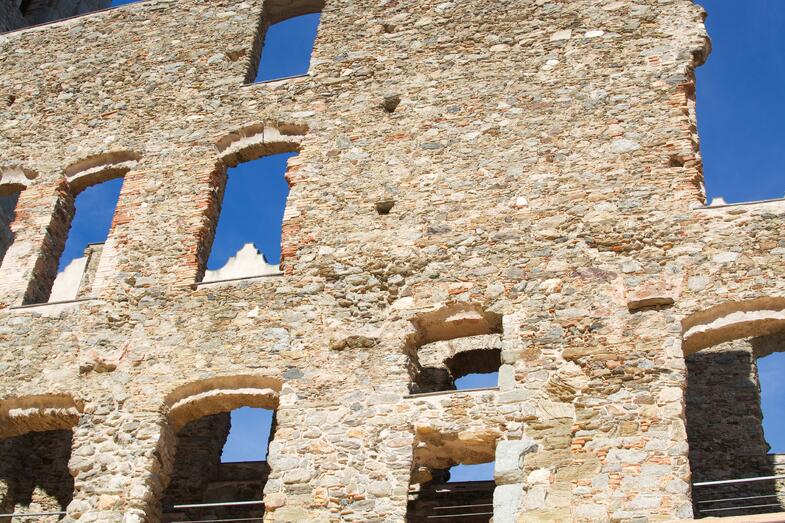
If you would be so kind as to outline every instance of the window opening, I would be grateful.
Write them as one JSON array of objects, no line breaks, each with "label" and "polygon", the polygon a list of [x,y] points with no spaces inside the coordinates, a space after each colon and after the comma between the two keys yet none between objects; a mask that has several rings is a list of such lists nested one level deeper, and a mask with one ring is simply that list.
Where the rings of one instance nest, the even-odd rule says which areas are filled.
[{"label": "window opening", "polygon": [[231,412],[231,428],[222,452],[221,463],[264,461],[267,459],[267,451],[272,428],[273,416],[273,411],[267,409],[246,407],[242,407]]},{"label": "window opening", "polygon": [[288,160],[297,153],[284,153],[264,157],[238,165],[228,170],[226,187],[215,236],[203,282],[217,281],[279,273],[279,266],[281,254],[281,234],[283,218],[289,187],[285,177]]},{"label": "window opening", "polygon": [[264,82],[307,74],[309,70],[311,57],[313,53],[316,36],[322,13],[312,13],[293,17],[269,26],[265,32],[261,53],[255,76],[254,82]]},{"label": "window opening", "polygon": [[450,468],[450,476],[448,482],[450,483],[470,481],[494,481],[494,468],[495,462],[484,463],[471,465],[457,465]]},{"label": "window opening", "polygon": [[785,497],[785,481],[774,480],[706,485],[702,483],[785,475],[785,460],[783,454],[783,397],[785,389],[781,384],[785,363],[785,335],[780,334],[725,342],[687,356],[686,414],[690,464],[692,473],[694,510],[697,517],[722,516],[739,516],[781,511]]},{"label": "window opening", "polygon": [[[4,496],[0,496],[0,514],[20,514],[45,512],[62,513],[51,517],[46,521],[54,521],[64,519],[64,511],[73,498],[74,480],[69,471],[68,464],[71,454],[72,430],[56,430],[41,432],[31,432],[21,436],[0,440],[0,489],[7,488]],[[21,518],[14,516],[13,521]]]},{"label": "window opening", "polygon": [[[763,418],[763,426],[764,436],[769,448],[769,454],[782,457],[778,461],[782,462],[783,468],[780,472],[785,473],[785,383],[782,379],[785,374],[785,352],[778,352],[758,359],[757,365],[761,392],[761,407]],[[785,351],[785,345],[781,348]]]},{"label": "window opening", "polygon": [[[461,438],[460,433],[450,432],[444,433],[433,427],[424,428],[415,433],[408,499],[406,521],[410,523],[421,523],[437,521],[467,521],[475,523],[487,523],[494,516],[494,492],[498,483],[494,477],[497,473],[495,460],[498,452],[497,436],[494,432],[474,433],[474,437],[467,439]],[[521,455],[518,459],[507,459],[512,463],[523,463]],[[506,479],[502,478],[499,483],[503,486]]]},{"label": "window opening", "polygon": [[498,386],[498,372],[501,367],[502,323],[501,315],[485,311],[475,304],[454,304],[432,312],[422,314],[413,320],[416,332],[408,341],[407,351],[410,357],[410,392],[415,394]]},{"label": "window opening", "polygon": [[406,523],[431,523],[436,520],[445,521],[457,521],[475,523],[488,523],[493,516],[493,495],[496,485],[493,478],[494,462],[468,465],[457,465],[444,469],[428,470],[430,479],[410,486]]},{"label": "window opening", "polygon": [[8,249],[13,241],[13,234],[11,230],[11,225],[15,218],[15,211],[19,196],[19,192],[8,195],[0,195],[0,264],[1,264]]},{"label": "window opening", "polygon": [[49,303],[73,300],[90,296],[92,285],[104,243],[109,233],[123,183],[123,178],[117,178],[85,188],[76,198],[73,217],[65,246],[59,259],[57,275],[52,285],[48,300]]},{"label": "window opening", "polygon": [[230,503],[262,500],[263,492],[270,470],[267,460],[267,451],[274,432],[275,414],[273,410],[245,407],[241,407],[231,412],[205,416],[187,424],[177,433],[177,448],[174,467],[169,485],[163,497],[164,522],[214,520],[238,520],[262,518],[265,510],[261,503],[249,505],[230,505],[215,507],[179,507],[183,505],[200,505],[218,503]]}]

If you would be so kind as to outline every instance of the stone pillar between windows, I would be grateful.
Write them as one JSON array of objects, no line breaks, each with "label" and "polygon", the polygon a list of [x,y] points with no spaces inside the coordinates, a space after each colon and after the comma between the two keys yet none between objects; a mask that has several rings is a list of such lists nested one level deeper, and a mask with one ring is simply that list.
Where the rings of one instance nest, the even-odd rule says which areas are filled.
[{"label": "stone pillar between windows", "polygon": [[67,519],[75,521],[108,521],[130,523],[159,521],[161,514],[160,500],[164,489],[168,483],[175,449],[175,438],[163,414],[155,412],[126,412],[105,404],[87,406],[73,434],[73,448],[69,468],[75,479],[74,497],[67,510]]},{"label": "stone pillar between windows", "polygon": [[64,182],[57,185],[42,185],[29,187],[20,193],[16,209],[16,217],[11,228],[14,240],[6,253],[0,272],[0,302],[12,306],[26,303],[46,303],[57,272],[58,258],[64,247],[71,221],[75,212],[74,199]]}]

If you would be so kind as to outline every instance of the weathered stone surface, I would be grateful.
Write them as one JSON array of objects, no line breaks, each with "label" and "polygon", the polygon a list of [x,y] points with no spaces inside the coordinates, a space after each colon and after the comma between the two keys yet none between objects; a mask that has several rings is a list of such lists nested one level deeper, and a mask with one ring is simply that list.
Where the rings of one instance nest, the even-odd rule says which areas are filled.
[{"label": "weathered stone surface", "polygon": [[528,439],[516,441],[501,441],[497,443],[495,456],[494,477],[497,485],[502,485],[514,483],[522,483],[525,478],[524,469],[524,463],[525,455],[529,453],[536,452],[538,445],[534,440]]},{"label": "weathered stone surface", "polygon": [[[177,430],[191,422],[247,405],[277,410],[264,493],[266,521],[403,521],[410,489],[452,464],[493,462],[502,442],[531,439],[538,450],[527,455],[517,482],[498,491],[521,506],[498,516],[523,521],[663,521],[691,516],[691,412],[683,406],[689,378],[685,352],[783,330],[783,202],[704,208],[692,72],[709,53],[701,10],[689,0],[529,2],[455,2],[151,0],[0,36],[0,195],[18,195],[12,224],[0,232],[0,245],[8,245],[0,270],[0,431],[6,441],[33,432],[71,429],[73,490],[65,521],[160,521],[164,491],[176,473]],[[282,235],[282,277],[200,286],[214,234],[228,167],[263,155],[299,151],[287,164],[288,196]],[[64,307],[28,306],[48,301],[78,192],[91,183],[117,175],[125,177],[111,231],[84,294],[95,299]],[[504,366],[503,389],[408,398],[419,351],[433,344],[461,344],[476,336],[495,336]],[[272,21],[324,9],[309,76],[246,86],[255,71],[263,29]],[[632,291],[665,282],[667,293],[651,295],[630,310]],[[395,207],[380,215],[374,203],[392,199]],[[669,307],[652,307],[651,298],[673,297]],[[2,478],[0,504],[14,503]]]}]

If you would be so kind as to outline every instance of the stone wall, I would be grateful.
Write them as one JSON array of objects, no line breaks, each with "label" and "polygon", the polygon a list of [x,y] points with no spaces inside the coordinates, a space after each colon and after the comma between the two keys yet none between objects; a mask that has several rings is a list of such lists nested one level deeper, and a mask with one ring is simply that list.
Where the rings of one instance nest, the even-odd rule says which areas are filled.
[{"label": "stone wall", "polygon": [[[709,53],[700,9],[689,0],[431,1],[330,0],[326,2],[308,77],[245,86],[266,23],[292,3],[256,0],[153,0],[0,36],[0,95],[14,94],[14,103],[0,106],[0,165],[21,165],[33,174],[19,197],[12,243],[0,267],[0,422],[31,431],[54,411],[47,401],[56,395],[73,397],[73,495],[66,521],[159,521],[164,491],[175,469],[176,430],[186,421],[247,405],[276,409],[277,421],[264,494],[266,521],[403,522],[413,470],[493,460],[499,449],[526,445],[497,481],[499,512],[522,521],[660,521],[692,517],[691,475],[684,406],[687,372],[683,352],[709,331],[734,339],[746,329],[782,327],[784,203],[704,209],[696,131],[693,70]],[[291,186],[283,223],[282,276],[199,286],[214,232],[228,164],[283,150],[300,150],[285,174]],[[124,164],[124,186],[91,291],[93,299],[62,306],[41,305],[67,231],[74,197],[98,170],[114,173]],[[500,389],[410,398],[412,349],[454,338],[500,333]],[[767,321],[748,320],[741,331],[712,325],[722,304],[743,315],[766,297]],[[380,201],[395,202],[386,214],[376,211]],[[504,328],[487,329],[493,318]]]},{"label": "stone wall", "polygon": [[0,33],[33,25],[42,24],[110,7],[112,0],[28,0],[24,14],[20,9],[22,4],[21,0],[0,0]]}]

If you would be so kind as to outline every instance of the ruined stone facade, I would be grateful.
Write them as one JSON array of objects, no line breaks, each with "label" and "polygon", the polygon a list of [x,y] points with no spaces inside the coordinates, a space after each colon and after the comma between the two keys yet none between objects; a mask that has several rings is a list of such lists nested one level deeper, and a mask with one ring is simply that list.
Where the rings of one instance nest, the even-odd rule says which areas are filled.
[{"label": "ruined stone facade", "polygon": [[[428,489],[450,465],[495,462],[494,523],[553,521],[663,521],[693,518],[697,492],[691,481],[748,477],[764,466],[765,445],[751,444],[753,470],[709,466],[715,451],[730,456],[727,441],[694,413],[732,405],[734,393],[753,406],[756,399],[752,358],[740,355],[732,375],[750,382],[747,390],[727,391],[730,381],[711,377],[700,350],[737,352],[785,329],[785,202],[705,208],[695,114],[694,70],[709,55],[702,10],[689,0],[488,0],[403,2],[396,0],[150,0],[0,36],[0,195],[19,194],[0,272],[0,506],[5,513],[63,509],[65,521],[158,522],[169,516],[169,502],[197,500],[212,485],[177,464],[178,441],[217,424],[196,453],[213,476],[245,479],[269,522],[403,522],[412,489]],[[286,175],[291,187],[283,227],[281,276],[201,284],[219,213],[227,167],[268,154],[293,151]],[[89,294],[67,303],[47,304],[79,190],[118,175],[125,178],[111,231],[89,276]],[[251,86],[266,26],[288,17],[323,11],[309,75]],[[226,413],[243,405],[276,410],[276,424],[265,470],[221,472],[215,462]],[[466,351],[499,359],[499,386],[485,390],[416,394],[426,369],[442,369],[443,388],[472,361]],[[757,437],[758,412],[749,406],[750,437]]]}]

